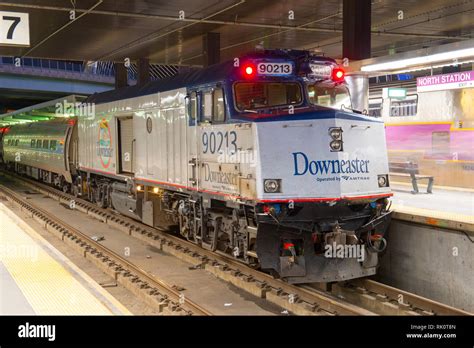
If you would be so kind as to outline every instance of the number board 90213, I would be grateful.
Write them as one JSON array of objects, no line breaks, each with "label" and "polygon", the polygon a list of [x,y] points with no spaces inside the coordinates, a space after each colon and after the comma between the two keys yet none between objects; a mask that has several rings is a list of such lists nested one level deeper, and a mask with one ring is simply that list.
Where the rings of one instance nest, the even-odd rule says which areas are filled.
[{"label": "number board 90213", "polygon": [[288,75],[292,74],[293,70],[293,65],[290,63],[259,63],[257,66],[257,71],[259,75]]}]

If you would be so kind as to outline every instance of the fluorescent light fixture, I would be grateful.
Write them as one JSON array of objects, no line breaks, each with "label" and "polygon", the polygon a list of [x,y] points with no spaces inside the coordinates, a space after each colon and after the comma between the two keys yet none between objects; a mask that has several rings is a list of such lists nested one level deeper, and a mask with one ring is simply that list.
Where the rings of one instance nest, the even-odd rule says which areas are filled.
[{"label": "fluorescent light fixture", "polygon": [[465,58],[474,56],[474,48],[469,48],[460,50],[440,53],[431,55],[399,60],[388,62],[364,66],[360,69],[365,72],[386,71],[390,71],[397,70],[420,65],[424,65],[432,63],[438,63],[444,61],[453,60],[453,64],[460,62],[455,62],[456,58],[457,59]]}]

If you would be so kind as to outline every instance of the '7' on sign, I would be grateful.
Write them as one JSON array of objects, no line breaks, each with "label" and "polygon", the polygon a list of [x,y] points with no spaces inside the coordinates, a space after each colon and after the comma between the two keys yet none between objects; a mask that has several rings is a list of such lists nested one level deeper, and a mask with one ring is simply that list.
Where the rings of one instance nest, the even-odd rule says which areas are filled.
[{"label": "'7' on sign", "polygon": [[23,13],[0,11],[0,45],[13,46],[30,46],[29,13]]}]

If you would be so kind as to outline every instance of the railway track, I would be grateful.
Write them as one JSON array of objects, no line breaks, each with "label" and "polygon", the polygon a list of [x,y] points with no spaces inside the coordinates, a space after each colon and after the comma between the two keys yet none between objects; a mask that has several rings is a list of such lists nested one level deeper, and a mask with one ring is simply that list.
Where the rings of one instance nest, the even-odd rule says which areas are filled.
[{"label": "railway track", "polygon": [[22,211],[28,214],[37,221],[43,225],[48,231],[60,234],[62,240],[78,249],[86,257],[91,260],[98,266],[107,273],[112,275],[115,279],[127,288],[144,299],[150,304],[158,308],[161,312],[174,315],[211,315],[211,313],[201,306],[182,296],[179,292],[167,284],[149,274],[114,252],[73,227],[25,199],[19,194],[12,190],[0,184],[0,194],[13,203],[20,207]]},{"label": "railway track", "polygon": [[[376,281],[369,279],[357,279],[353,280],[329,285],[329,289],[325,291],[330,293],[337,298],[343,299],[352,304],[364,308],[369,311],[379,315],[431,316],[450,315],[464,315],[469,316],[473,314],[429,299]],[[303,287],[311,291],[321,291],[319,288],[312,285],[303,285]]]},{"label": "railway track", "polygon": [[427,316],[442,315],[471,315],[473,314],[426,298],[421,296],[368,279],[358,279],[347,282],[345,287],[339,284],[332,288],[333,293],[346,299],[350,302],[358,305],[380,314],[395,315],[423,315]]},{"label": "railway track", "polygon": [[467,312],[367,279],[359,280],[336,284],[332,284],[330,291],[324,291],[308,285],[300,286],[288,284],[267,274],[251,268],[239,262],[224,254],[209,251],[201,248],[189,242],[169,234],[164,231],[147,226],[139,222],[117,214],[111,210],[100,208],[89,202],[57,190],[44,184],[8,173],[2,172],[6,176],[16,180],[21,180],[25,185],[75,209],[91,216],[117,229],[190,263],[195,267],[205,269],[220,278],[247,292],[273,303],[296,315],[471,315]]}]

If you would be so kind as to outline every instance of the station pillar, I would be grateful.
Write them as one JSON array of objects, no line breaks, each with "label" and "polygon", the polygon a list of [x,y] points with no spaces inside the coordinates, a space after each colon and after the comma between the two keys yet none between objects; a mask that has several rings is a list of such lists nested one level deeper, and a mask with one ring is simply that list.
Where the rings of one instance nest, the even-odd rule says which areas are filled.
[{"label": "station pillar", "polygon": [[371,57],[371,0],[343,0],[343,57],[352,60],[359,60],[366,59]]},{"label": "station pillar", "polygon": [[203,37],[203,66],[206,67],[220,62],[220,33],[208,32]]},{"label": "station pillar", "polygon": [[149,82],[150,80],[150,63],[149,59],[144,58],[140,58],[137,63],[138,71],[138,79],[137,84],[141,86]]},{"label": "station pillar", "polygon": [[122,63],[115,63],[115,89],[119,89],[128,86],[128,73],[126,68],[124,64]]},{"label": "station pillar", "polygon": [[[371,58],[371,0],[343,0],[343,57],[350,61],[348,62]],[[346,79],[351,95],[352,108],[361,112],[368,112],[368,106],[369,83],[367,74],[360,72],[352,72],[347,75]]]}]

